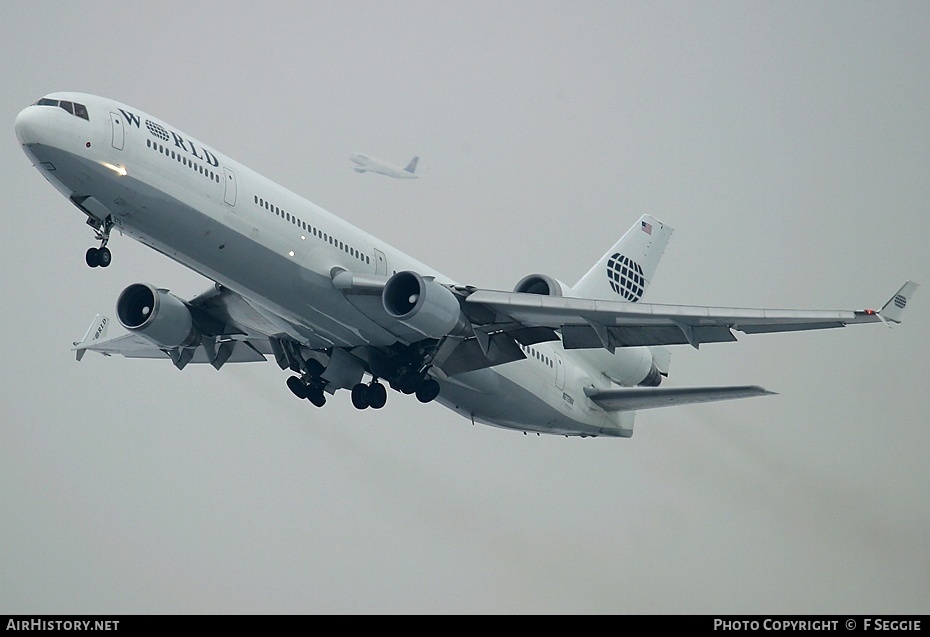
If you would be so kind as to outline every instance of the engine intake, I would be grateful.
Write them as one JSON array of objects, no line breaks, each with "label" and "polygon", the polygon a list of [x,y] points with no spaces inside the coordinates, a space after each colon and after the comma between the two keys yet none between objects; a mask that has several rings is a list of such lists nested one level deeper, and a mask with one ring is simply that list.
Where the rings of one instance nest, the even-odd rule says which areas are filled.
[{"label": "engine intake", "polygon": [[382,293],[383,307],[388,314],[402,323],[429,338],[441,338],[455,331],[462,321],[462,314],[458,299],[452,291],[431,279],[427,279],[413,271],[403,271],[392,276],[387,282]]},{"label": "engine intake", "polygon": [[198,333],[189,309],[181,299],[163,289],[157,289],[148,284],[138,283],[126,287],[118,298],[116,309],[119,322],[125,329],[139,334],[161,347],[168,348],[188,346],[198,341]]},{"label": "engine intake", "polygon": [[514,292],[559,297],[563,296],[563,291],[568,288],[555,278],[542,274],[531,274],[520,280],[514,288]]}]

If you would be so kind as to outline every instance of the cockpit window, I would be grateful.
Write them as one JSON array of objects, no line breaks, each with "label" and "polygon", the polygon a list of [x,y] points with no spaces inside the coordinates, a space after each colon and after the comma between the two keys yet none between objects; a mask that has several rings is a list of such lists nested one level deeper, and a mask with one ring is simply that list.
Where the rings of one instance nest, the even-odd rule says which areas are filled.
[{"label": "cockpit window", "polygon": [[43,106],[50,106],[59,107],[71,114],[82,118],[89,121],[89,118],[87,110],[85,106],[81,104],[69,101],[46,98],[42,98],[36,102],[36,105]]}]

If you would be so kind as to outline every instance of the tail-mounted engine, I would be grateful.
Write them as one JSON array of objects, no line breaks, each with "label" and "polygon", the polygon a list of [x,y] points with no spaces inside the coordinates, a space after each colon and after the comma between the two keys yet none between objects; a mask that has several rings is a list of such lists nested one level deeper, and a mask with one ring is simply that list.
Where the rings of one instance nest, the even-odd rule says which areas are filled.
[{"label": "tail-mounted engine", "polygon": [[531,274],[520,280],[514,288],[514,292],[559,297],[563,296],[570,288],[556,279],[547,275],[541,274]]},{"label": "tail-mounted engine", "polygon": [[[605,376],[619,384],[629,386],[635,385],[652,387],[660,385],[664,374],[654,360],[651,350],[645,349],[627,350],[617,353],[611,352],[604,349],[595,349],[585,350],[584,356],[602,370]],[[514,288],[514,292],[560,297],[571,293],[571,288],[550,276],[542,274],[532,274],[520,280]]]}]

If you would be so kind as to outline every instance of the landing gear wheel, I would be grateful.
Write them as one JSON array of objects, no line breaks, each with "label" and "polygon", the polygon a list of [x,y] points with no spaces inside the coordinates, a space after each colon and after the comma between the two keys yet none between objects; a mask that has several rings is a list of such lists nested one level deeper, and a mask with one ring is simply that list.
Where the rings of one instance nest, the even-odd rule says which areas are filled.
[{"label": "landing gear wheel", "polygon": [[427,403],[432,401],[439,395],[440,387],[437,381],[433,379],[426,379],[419,387],[416,391],[416,398],[422,403]]},{"label": "landing gear wheel", "polygon": [[318,407],[322,407],[325,403],[326,399],[321,389],[311,388],[306,397],[312,404]]},{"label": "landing gear wheel", "polygon": [[89,267],[94,268],[100,265],[99,249],[92,247],[86,251],[85,258],[86,263]]},{"label": "landing gear wheel", "polygon": [[373,382],[366,388],[367,400],[369,405],[374,409],[380,409],[386,404],[387,396],[387,391],[384,385],[377,382]]},{"label": "landing gear wheel", "polygon": [[97,263],[100,267],[104,268],[109,266],[112,260],[111,253],[109,249],[105,247],[101,247],[97,252]]},{"label": "landing gear wheel", "polygon": [[292,376],[287,379],[286,383],[288,387],[296,397],[303,399],[308,397],[308,387],[296,376]]},{"label": "landing gear wheel", "polygon": [[351,389],[351,397],[353,405],[356,409],[363,410],[370,406],[368,396],[368,386],[359,382]]}]

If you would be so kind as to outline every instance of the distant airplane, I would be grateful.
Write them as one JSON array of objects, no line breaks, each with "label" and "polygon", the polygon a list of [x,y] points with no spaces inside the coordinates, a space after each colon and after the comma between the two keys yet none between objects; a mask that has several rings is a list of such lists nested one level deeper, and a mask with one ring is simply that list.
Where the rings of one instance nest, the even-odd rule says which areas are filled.
[{"label": "distant airplane", "polygon": [[357,173],[374,172],[395,178],[406,179],[413,179],[418,177],[415,173],[419,157],[415,156],[404,168],[390,164],[362,153],[355,153],[349,156],[353,163],[359,164],[353,168]]},{"label": "distant airplane", "polygon": [[[572,287],[547,274],[526,275],[511,292],[482,289],[458,282],[149,114],[121,103],[84,93],[54,93],[23,109],[15,120],[15,135],[38,171],[84,215],[100,244],[88,249],[84,259],[91,268],[111,265],[108,242],[114,229],[212,280],[212,286],[188,301],[147,282],[126,286],[115,303],[118,322],[128,333],[107,336],[110,320],[99,314],[75,349],[79,360],[86,351],[169,361],[180,370],[190,363],[206,363],[218,370],[228,363],[272,360],[291,373],[286,384],[294,395],[319,407],[340,389],[349,390],[356,409],[384,408],[389,387],[426,403],[435,400],[471,421],[519,431],[574,436],[631,437],[635,410],[766,395],[772,393],[756,385],[717,387],[659,387],[669,372],[669,346],[735,342],[735,332],[754,334],[842,327],[851,323],[898,323],[917,284],[907,281],[880,310],[786,310],[651,304],[640,302],[655,273],[673,228],[652,216],[643,214]],[[445,238],[479,252],[481,246],[454,233],[434,233],[432,241]],[[29,217],[53,230],[58,222],[35,213]],[[798,351],[797,373],[804,373],[804,351]],[[577,235],[586,226],[569,221],[568,229]]]}]

